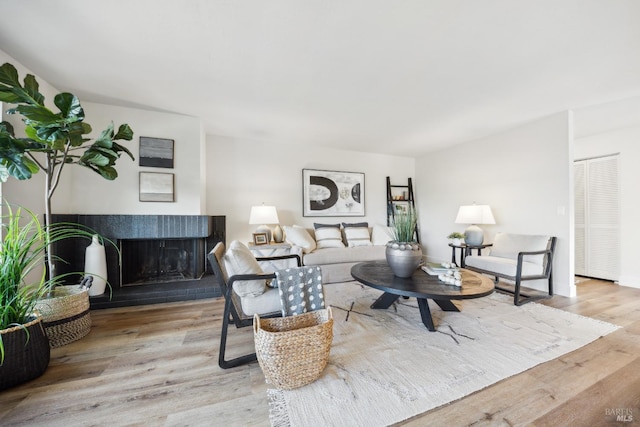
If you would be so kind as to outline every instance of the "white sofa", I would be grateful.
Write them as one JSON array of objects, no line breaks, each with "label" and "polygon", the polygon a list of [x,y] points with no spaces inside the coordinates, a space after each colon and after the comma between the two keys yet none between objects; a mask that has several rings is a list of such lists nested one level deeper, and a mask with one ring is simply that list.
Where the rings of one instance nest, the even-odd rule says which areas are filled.
[{"label": "white sofa", "polygon": [[[463,261],[466,269],[494,276],[494,281],[496,285],[496,289],[510,293],[514,295],[514,305],[521,305],[532,300],[551,297],[553,293],[552,271],[553,257],[556,241],[556,237],[544,235],[530,235],[506,233],[497,233],[488,255],[467,255]],[[548,290],[544,293],[521,293],[521,285],[523,281],[544,279],[548,281]],[[513,282],[513,286],[499,282],[499,278],[503,278]]]},{"label": "white sofa", "polygon": [[386,243],[392,239],[389,227],[376,225],[372,227],[366,226],[368,237],[366,240],[363,226],[358,231],[352,230],[348,223],[346,228],[343,223],[340,232],[339,243],[337,233],[330,245],[335,245],[340,247],[323,247],[322,241],[316,233],[315,229],[296,226],[292,227],[284,226],[285,236],[288,243],[292,244],[292,252],[301,256],[303,265],[309,266],[314,265],[320,266],[322,271],[323,283],[333,283],[353,280],[350,272],[353,265],[360,262],[380,260],[385,260]]}]

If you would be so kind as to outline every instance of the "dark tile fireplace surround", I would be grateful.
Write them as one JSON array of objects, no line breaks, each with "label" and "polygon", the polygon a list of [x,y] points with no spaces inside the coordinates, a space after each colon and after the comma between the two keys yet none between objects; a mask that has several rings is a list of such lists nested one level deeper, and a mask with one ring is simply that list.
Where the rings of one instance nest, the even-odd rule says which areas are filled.
[{"label": "dark tile fireplace surround", "polygon": [[[161,215],[100,215],[54,214],[51,222],[70,222],[89,227],[115,243],[120,250],[122,262],[118,263],[118,253],[112,245],[105,243],[108,279],[113,293],[110,299],[108,293],[90,298],[92,309],[148,304],[216,297],[221,295],[206,257],[207,253],[219,242],[225,242],[225,216]],[[81,239],[69,239],[57,244],[53,252],[69,263],[57,262],[57,274],[84,271],[85,250],[90,241]],[[78,283],[82,277],[78,275],[72,275],[66,280],[67,284]]]}]

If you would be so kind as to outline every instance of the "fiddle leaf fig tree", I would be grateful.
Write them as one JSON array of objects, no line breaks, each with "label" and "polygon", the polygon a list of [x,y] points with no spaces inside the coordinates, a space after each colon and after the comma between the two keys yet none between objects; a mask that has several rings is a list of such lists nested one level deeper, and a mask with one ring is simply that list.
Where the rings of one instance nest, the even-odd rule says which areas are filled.
[{"label": "fiddle leaf fig tree", "polygon": [[[39,84],[33,75],[27,73],[21,85],[17,70],[11,63],[5,63],[0,68],[0,101],[15,105],[6,112],[10,114],[19,114],[23,117],[25,138],[16,137],[13,126],[4,120],[0,124],[0,179],[3,183],[11,176],[19,180],[27,180],[41,170],[45,176],[45,224],[51,224],[51,199],[60,181],[61,173],[66,165],[75,164],[88,168],[99,174],[105,179],[114,180],[118,175],[114,165],[123,152],[135,160],[130,151],[116,141],[132,139],[133,133],[128,124],[121,124],[116,133],[112,122],[94,141],[86,137],[92,130],[91,126],[85,122],[85,114],[78,98],[70,93],[59,93],[54,98],[54,104],[59,111],[55,112],[44,105],[45,98],[39,91]],[[47,259],[50,277],[55,277],[54,257],[49,249]]]}]

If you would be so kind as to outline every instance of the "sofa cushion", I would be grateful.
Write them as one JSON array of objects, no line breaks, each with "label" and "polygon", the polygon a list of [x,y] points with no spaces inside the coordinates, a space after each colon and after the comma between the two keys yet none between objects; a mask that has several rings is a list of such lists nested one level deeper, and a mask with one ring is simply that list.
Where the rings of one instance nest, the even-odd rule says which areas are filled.
[{"label": "sofa cushion", "polygon": [[[506,233],[498,233],[495,237],[490,253],[491,256],[511,259],[516,260],[519,252],[530,251],[539,251],[548,249],[550,236],[536,235],[529,235]],[[542,267],[544,260],[544,255],[533,255],[524,257],[524,261],[536,264]]]},{"label": "sofa cushion", "polygon": [[393,232],[392,227],[379,225],[378,223],[373,226],[371,240],[373,245],[386,245],[390,241],[394,240]]},{"label": "sofa cushion", "polygon": [[340,228],[340,224],[324,224],[314,223],[315,234],[317,249],[330,248],[344,248],[345,246],[342,240],[342,236]]},{"label": "sofa cushion", "polygon": [[321,265],[341,263],[346,263],[361,262],[381,259],[385,259],[386,246],[360,246],[349,248],[329,248],[321,250],[317,250],[311,253],[303,255],[303,265]]},{"label": "sofa cushion", "polygon": [[[470,256],[465,257],[465,265],[467,266],[481,269],[512,277],[515,277],[517,266],[517,260],[509,258],[499,257],[489,255],[475,256],[470,255]],[[540,275],[543,274],[543,266],[535,263],[523,261],[522,270],[522,276]]]},{"label": "sofa cushion", "polygon": [[[229,277],[240,274],[262,274],[263,270],[249,249],[239,241],[233,240],[223,257],[224,264],[226,272]],[[248,281],[237,281],[233,283],[233,289],[240,297],[251,296],[258,296],[264,293],[266,288],[265,280],[252,280]]]},{"label": "sofa cushion", "polygon": [[295,225],[291,227],[289,226],[283,226],[284,229],[286,241],[292,244],[301,248],[304,253],[309,253],[316,249],[316,242],[313,238],[307,231],[304,227]]},{"label": "sofa cushion", "polygon": [[359,223],[342,223],[345,235],[346,242],[348,247],[365,246],[370,246],[372,245],[370,237],[370,234],[367,222],[361,222]]}]

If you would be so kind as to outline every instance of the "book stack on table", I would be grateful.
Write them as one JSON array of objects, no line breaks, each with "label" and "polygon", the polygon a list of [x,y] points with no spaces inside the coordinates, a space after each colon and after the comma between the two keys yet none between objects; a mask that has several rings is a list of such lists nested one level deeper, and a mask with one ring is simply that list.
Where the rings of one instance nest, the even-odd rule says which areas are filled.
[{"label": "book stack on table", "polygon": [[420,268],[424,271],[429,275],[438,276],[442,274],[447,274],[449,271],[453,272],[458,271],[458,267],[452,263],[438,263],[428,262]]}]

